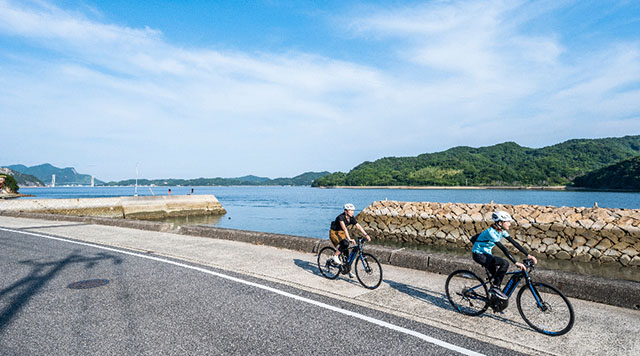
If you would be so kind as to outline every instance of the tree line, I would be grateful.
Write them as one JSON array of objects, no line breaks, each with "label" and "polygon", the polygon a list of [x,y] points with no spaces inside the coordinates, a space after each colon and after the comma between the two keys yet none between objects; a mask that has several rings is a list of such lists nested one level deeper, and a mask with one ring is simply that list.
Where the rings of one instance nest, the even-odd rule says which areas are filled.
[{"label": "tree line", "polygon": [[367,161],[355,167],[348,173],[336,172],[314,180],[312,186],[479,186],[538,186],[571,185],[574,179],[588,173],[633,157],[640,155],[640,136],[627,136],[618,138],[588,139],[576,139],[538,149],[523,147],[513,142],[508,142],[486,147],[475,148],[464,146],[455,147],[441,152],[423,154],[413,157],[385,157],[372,162]]}]

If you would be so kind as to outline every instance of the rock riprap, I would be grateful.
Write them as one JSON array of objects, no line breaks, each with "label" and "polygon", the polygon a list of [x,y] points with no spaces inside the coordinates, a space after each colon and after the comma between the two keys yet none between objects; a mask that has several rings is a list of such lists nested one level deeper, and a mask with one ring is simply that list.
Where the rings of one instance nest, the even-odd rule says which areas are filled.
[{"label": "rock riprap", "polygon": [[[626,209],[539,206],[533,205],[472,204],[420,202],[378,201],[373,203],[358,214],[358,220],[365,230],[375,239],[396,242],[402,242],[450,247],[462,249],[471,249],[470,237],[486,229],[491,224],[491,212],[498,210],[509,211],[516,223],[510,228],[510,233],[519,243],[539,257],[550,259],[570,260],[584,262],[615,263],[630,267],[640,267],[640,210]],[[517,252],[510,244],[505,243],[512,251]]]}]

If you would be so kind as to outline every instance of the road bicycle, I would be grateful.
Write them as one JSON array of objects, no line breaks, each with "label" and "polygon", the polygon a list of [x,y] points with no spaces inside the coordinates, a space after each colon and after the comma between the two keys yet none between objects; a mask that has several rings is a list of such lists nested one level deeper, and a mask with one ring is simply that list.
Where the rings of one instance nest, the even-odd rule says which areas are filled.
[{"label": "road bicycle", "polygon": [[489,291],[491,276],[490,272],[485,268],[488,277],[484,281],[471,271],[465,270],[457,270],[448,276],[445,287],[447,297],[452,306],[459,312],[466,315],[475,316],[482,314],[490,307],[496,312],[502,312],[508,305],[509,299],[522,279],[524,279],[524,284],[518,292],[516,301],[519,313],[527,324],[535,330],[546,335],[555,336],[563,335],[570,331],[574,323],[575,317],[573,308],[569,300],[556,288],[547,284],[533,281],[531,275],[535,265],[531,259],[526,259],[522,262],[526,267],[524,271],[520,270],[506,273],[511,276],[503,291],[508,298],[504,300],[498,298]]},{"label": "road bicycle", "polygon": [[368,253],[363,252],[363,247],[366,239],[362,238],[358,238],[355,245],[349,248],[348,257],[343,253],[339,254],[343,265],[338,265],[330,258],[335,255],[336,249],[330,246],[324,247],[319,251],[317,259],[318,267],[323,276],[329,279],[336,279],[340,273],[345,274],[350,274],[352,266],[355,260],[355,273],[359,282],[366,288],[371,289],[375,289],[381,284],[382,278],[382,269],[380,264],[374,256]]}]

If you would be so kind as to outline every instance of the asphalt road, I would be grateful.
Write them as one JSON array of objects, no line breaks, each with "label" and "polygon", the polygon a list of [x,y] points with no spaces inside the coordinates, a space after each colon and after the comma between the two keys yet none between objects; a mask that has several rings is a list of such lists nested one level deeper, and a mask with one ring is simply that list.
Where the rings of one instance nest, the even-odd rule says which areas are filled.
[{"label": "asphalt road", "polygon": [[[506,355],[515,352],[445,330],[362,306],[301,290],[285,285],[152,254],[97,246],[66,239],[51,239],[42,234],[0,228],[0,355],[53,355],[124,354],[128,355],[241,354],[315,354],[351,355],[355,354],[436,355],[467,354]],[[72,282],[105,278],[109,284],[87,289],[72,289],[68,287]]]}]

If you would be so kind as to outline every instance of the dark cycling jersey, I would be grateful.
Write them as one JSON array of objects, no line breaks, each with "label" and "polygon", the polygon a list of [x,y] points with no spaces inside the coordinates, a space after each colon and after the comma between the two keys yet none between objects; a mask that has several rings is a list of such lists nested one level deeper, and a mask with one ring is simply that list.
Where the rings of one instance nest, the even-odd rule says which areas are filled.
[{"label": "dark cycling jersey", "polygon": [[331,223],[331,230],[338,231],[342,231],[342,228],[340,224],[340,221],[344,222],[345,226],[354,225],[358,224],[357,223],[355,216],[350,218],[345,214],[347,213],[343,213],[339,215],[338,215],[335,220]]},{"label": "dark cycling jersey", "polygon": [[504,245],[500,242],[503,237],[505,238],[521,252],[526,255],[529,254],[521,245],[511,238],[509,234],[505,231],[498,232],[495,228],[491,227],[482,232],[477,238],[472,250],[473,253],[482,254],[487,254],[492,255],[492,250],[494,246],[498,246],[509,259],[514,263],[516,263],[515,259]]}]

